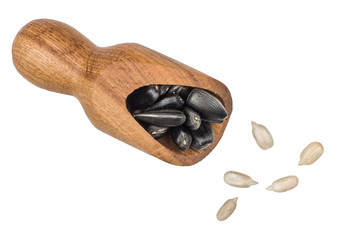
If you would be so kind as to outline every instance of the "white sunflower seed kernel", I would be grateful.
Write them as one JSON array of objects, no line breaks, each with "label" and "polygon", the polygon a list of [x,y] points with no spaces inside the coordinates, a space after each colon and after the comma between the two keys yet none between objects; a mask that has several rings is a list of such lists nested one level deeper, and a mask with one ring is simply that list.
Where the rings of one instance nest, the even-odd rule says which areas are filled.
[{"label": "white sunflower seed kernel", "polygon": [[245,174],[238,172],[233,171],[229,171],[224,174],[224,181],[228,184],[235,187],[246,188],[258,184],[258,182],[254,181],[251,177]]},{"label": "white sunflower seed kernel", "polygon": [[269,131],[264,125],[258,124],[252,121],[251,123],[252,125],[252,133],[255,140],[257,144],[260,148],[264,150],[268,149],[272,147],[274,143],[271,133]]},{"label": "white sunflower seed kernel", "polygon": [[266,189],[271,191],[278,192],[285,192],[294,188],[298,185],[298,178],[295,176],[288,176],[279,179],[275,181],[268,187]]},{"label": "white sunflower seed kernel", "polygon": [[237,198],[230,199],[225,202],[221,207],[217,213],[217,218],[219,221],[223,221],[227,219],[234,211],[236,209],[237,203],[238,198],[236,197]]},{"label": "white sunflower seed kernel", "polygon": [[298,164],[299,165],[308,165],[312,164],[317,160],[320,158],[324,151],[324,148],[322,144],[318,142],[313,142],[304,148],[300,155],[300,160]]}]

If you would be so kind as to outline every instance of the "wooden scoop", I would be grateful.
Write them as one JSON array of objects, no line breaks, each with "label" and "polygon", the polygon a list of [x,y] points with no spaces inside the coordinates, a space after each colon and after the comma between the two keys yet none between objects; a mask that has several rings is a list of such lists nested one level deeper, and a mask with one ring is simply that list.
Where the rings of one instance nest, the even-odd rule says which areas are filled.
[{"label": "wooden scoop", "polygon": [[[191,165],[197,163],[210,153],[222,137],[232,111],[232,99],[226,86],[220,82],[196,70],[157,52],[138,44],[132,43],[119,44],[111,47],[99,47],[95,45],[76,30],[66,24],[53,20],[41,19],[30,22],[20,30],[14,41],[12,51],[14,64],[18,71],[28,80],[39,87],[52,91],[75,96],[79,100],[92,124],[100,130],[132,146],[169,163],[177,165]],[[129,94],[140,87],[153,84],[178,85],[189,86],[208,90],[215,94],[224,105],[229,115],[227,119],[221,124],[212,124],[216,138],[211,146],[198,152],[191,149],[184,152],[178,149],[169,136],[156,141],[133,117],[126,107],[126,99]]]}]

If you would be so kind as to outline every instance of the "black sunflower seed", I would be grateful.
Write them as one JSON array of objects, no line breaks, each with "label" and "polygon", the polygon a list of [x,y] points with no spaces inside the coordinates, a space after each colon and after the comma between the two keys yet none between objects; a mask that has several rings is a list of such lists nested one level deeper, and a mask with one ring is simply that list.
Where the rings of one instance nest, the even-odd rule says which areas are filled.
[{"label": "black sunflower seed", "polygon": [[197,151],[201,150],[206,148],[212,144],[214,140],[214,134],[213,130],[211,126],[208,122],[201,122],[201,124],[198,130],[194,131],[191,132],[193,140],[192,141],[191,148]]},{"label": "black sunflower seed", "polygon": [[149,85],[151,86],[146,86],[138,89],[131,93],[128,97],[126,103],[127,101],[127,106],[130,112],[131,111],[132,111],[140,109],[144,109],[148,107],[157,101],[159,97],[159,90],[157,85]]},{"label": "black sunflower seed", "polygon": [[167,94],[167,92],[171,86],[172,85],[158,85],[159,90],[159,94],[162,95],[164,95],[166,92]]},{"label": "black sunflower seed", "polygon": [[200,114],[202,120],[204,120],[210,122],[220,123],[227,118],[227,112],[222,103],[214,96],[208,92],[204,90],[200,89],[193,89],[190,93],[186,101],[186,104],[195,110]]},{"label": "black sunflower seed", "polygon": [[169,128],[169,127],[153,125],[148,125],[146,126],[145,127],[146,131],[153,137],[156,139],[158,139],[164,136],[168,130]]},{"label": "black sunflower seed", "polygon": [[188,130],[182,126],[177,127],[171,128],[171,132],[172,138],[175,143],[181,150],[186,151],[190,146],[192,142],[192,136],[189,130]]},{"label": "black sunflower seed", "polygon": [[173,85],[173,87],[172,85],[168,91],[167,95],[176,94],[180,96],[181,98],[186,99],[190,92],[191,92],[192,88],[190,87],[175,85]]},{"label": "black sunflower seed", "polygon": [[162,109],[177,109],[181,108],[184,104],[184,101],[180,96],[176,95],[170,95],[172,96],[167,96],[165,97],[161,100],[155,103],[146,109],[144,110],[146,111],[150,111]]},{"label": "black sunflower seed", "polygon": [[200,115],[195,111],[192,109],[188,107],[184,107],[183,112],[186,115],[186,119],[185,123],[184,123],[189,130],[194,131],[198,129],[200,127],[201,121]]},{"label": "black sunflower seed", "polygon": [[183,112],[178,110],[168,109],[164,109],[162,110],[158,110],[139,113],[133,115],[135,119],[147,123],[154,125],[171,127],[178,126],[182,125],[185,121],[186,118]]}]

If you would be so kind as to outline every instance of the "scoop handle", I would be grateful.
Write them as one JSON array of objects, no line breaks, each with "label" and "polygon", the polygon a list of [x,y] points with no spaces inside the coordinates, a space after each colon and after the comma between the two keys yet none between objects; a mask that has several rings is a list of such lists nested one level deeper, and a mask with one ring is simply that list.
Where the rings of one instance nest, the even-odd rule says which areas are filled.
[{"label": "scoop handle", "polygon": [[80,86],[85,86],[78,83],[87,79],[87,75],[89,60],[92,52],[97,47],[84,36],[76,30],[68,25],[57,21],[45,19],[39,19],[31,22],[24,26],[18,33],[13,43],[12,50],[13,63],[19,72],[27,79],[34,84],[42,88],[52,91],[72,95],[76,95]]}]

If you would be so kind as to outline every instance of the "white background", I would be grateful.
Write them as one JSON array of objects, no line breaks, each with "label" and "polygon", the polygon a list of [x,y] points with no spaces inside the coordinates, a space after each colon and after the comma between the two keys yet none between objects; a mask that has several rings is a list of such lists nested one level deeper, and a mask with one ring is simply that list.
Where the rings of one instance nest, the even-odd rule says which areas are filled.
[{"label": "white background", "polygon": [[[65,1],[13,1],[2,2],[1,11],[0,64],[1,68],[0,107],[0,240],[19,239],[82,239],[255,239],[340,239],[339,222],[340,209],[339,185],[340,87],[340,1],[289,0],[283,1],[264,0],[236,1]],[[14,68],[11,58],[11,44],[18,30],[30,21],[38,18],[50,18],[64,22],[74,27],[99,46],[106,46],[127,42],[136,42],[163,53],[222,81],[232,93],[234,108],[229,124],[222,139],[213,152],[201,162],[191,167],[181,167],[170,165],[129,146],[93,128],[76,98],[40,89],[25,80]],[[265,124],[272,133],[275,143],[272,149],[264,151],[257,146],[251,134],[250,120]],[[260,183],[250,189],[238,189],[225,185],[222,175],[229,170],[241,171],[251,176]],[[303,148],[312,141],[322,141],[326,152],[314,165],[298,167],[299,155]],[[263,190],[275,179],[296,173],[300,180],[298,187],[290,192],[280,194]],[[225,200],[239,196],[238,206],[233,215],[225,222],[216,221],[216,212]]]}]

